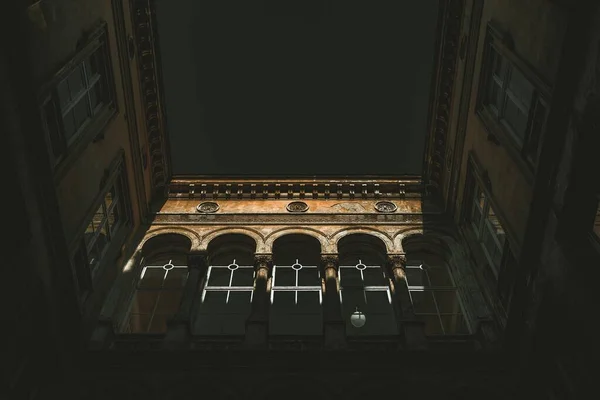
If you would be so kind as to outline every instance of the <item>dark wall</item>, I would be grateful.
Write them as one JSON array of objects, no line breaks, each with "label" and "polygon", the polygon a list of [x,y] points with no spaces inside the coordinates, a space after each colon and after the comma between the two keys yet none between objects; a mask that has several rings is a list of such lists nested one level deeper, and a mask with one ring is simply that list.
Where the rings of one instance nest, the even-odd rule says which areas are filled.
[{"label": "dark wall", "polygon": [[166,102],[166,109],[174,174],[344,174],[421,174],[429,85],[433,63],[437,0],[420,1],[403,7],[401,2],[369,2],[349,0],[322,0],[305,3],[291,1],[277,7],[263,0],[212,2],[157,0],[157,15]]}]

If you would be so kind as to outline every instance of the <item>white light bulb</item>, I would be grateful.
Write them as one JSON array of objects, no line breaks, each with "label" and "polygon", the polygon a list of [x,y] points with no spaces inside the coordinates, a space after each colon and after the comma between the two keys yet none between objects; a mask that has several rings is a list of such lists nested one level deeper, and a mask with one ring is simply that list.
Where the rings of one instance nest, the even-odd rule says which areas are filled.
[{"label": "white light bulb", "polygon": [[359,311],[358,307],[356,307],[356,311],[351,315],[350,320],[351,324],[356,328],[360,328],[364,326],[366,322],[366,318],[365,314],[360,311]]}]

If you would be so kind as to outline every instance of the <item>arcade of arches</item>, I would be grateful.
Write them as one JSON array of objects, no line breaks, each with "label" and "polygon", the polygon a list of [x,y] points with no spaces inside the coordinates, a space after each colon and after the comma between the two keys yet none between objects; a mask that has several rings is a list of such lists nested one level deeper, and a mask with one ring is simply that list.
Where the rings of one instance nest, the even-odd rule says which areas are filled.
[{"label": "arcade of arches", "polygon": [[[386,340],[405,346],[421,348],[429,342],[449,339],[466,341],[480,337],[485,320],[485,307],[478,303],[481,297],[471,271],[472,267],[454,238],[442,229],[424,229],[422,224],[375,224],[367,226],[339,225],[283,226],[279,225],[197,226],[162,226],[158,224],[150,228],[126,266],[103,310],[104,319],[109,320],[117,339],[132,336],[161,337],[185,347],[196,338],[236,341],[245,346],[263,346],[283,338],[297,338],[337,349],[365,339]],[[366,320],[365,324],[356,323],[357,318]]]}]

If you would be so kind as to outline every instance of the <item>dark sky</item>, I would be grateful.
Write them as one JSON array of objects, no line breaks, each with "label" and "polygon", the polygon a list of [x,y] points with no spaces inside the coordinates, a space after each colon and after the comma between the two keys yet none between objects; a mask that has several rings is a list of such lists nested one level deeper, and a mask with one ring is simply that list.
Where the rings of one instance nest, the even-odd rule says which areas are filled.
[{"label": "dark sky", "polygon": [[157,12],[168,125],[174,174],[229,175],[316,175],[421,174],[429,92],[434,52],[437,0],[390,1],[348,0],[331,0],[331,11],[319,19],[317,10],[325,0],[280,0],[278,9],[264,5],[269,0],[158,0]]}]

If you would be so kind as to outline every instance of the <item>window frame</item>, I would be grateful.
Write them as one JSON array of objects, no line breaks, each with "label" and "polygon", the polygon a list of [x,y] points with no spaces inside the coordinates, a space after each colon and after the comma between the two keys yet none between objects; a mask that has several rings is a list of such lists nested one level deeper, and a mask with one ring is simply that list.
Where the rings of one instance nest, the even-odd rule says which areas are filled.
[{"label": "window frame", "polygon": [[[361,281],[362,285],[350,286],[346,285],[346,290],[361,290],[366,304],[368,304],[367,296],[367,292],[385,292],[387,296],[390,307],[390,314],[393,319],[393,323],[397,325],[398,321],[397,314],[398,312],[394,298],[393,292],[390,285],[390,278],[385,268],[380,265],[364,264],[360,258],[357,264],[353,265],[347,264],[340,264],[338,267],[338,277],[339,283],[338,292],[341,309],[342,314],[345,316],[347,312],[343,299],[344,284],[342,282],[344,269],[352,270],[353,269],[359,270],[361,274]],[[365,279],[363,271],[370,268],[373,269],[380,270],[386,285],[365,285]],[[352,336],[361,336],[361,330],[351,331],[349,332],[347,327],[347,335]],[[347,319],[346,324],[352,326]],[[369,336],[377,335],[370,332]],[[367,319],[370,313],[366,313]],[[359,265],[363,266],[364,268],[359,268]],[[368,310],[359,310],[365,312]],[[350,308],[354,307],[351,304]]]},{"label": "window frame", "polygon": [[[89,35],[84,37],[85,41],[71,57],[41,88],[38,95],[39,112],[42,117],[43,126],[49,155],[51,159],[56,179],[60,179],[90,143],[94,143],[103,139],[103,134],[109,123],[118,112],[115,79],[107,23],[103,21],[94,28]],[[97,83],[91,84],[86,80],[83,84],[87,86],[80,91],[78,101],[71,100],[69,107],[75,108],[82,101],[88,101],[88,117],[76,130],[68,140],[64,130],[58,87],[81,67],[84,72],[85,65],[97,52],[101,52],[101,59],[104,70],[104,76],[99,75]],[[105,85],[107,99],[106,103],[97,104],[92,111],[89,97],[90,89],[95,85]],[[48,105],[57,121],[57,129],[54,133],[48,123]]]},{"label": "window frame", "polygon": [[[130,335],[149,335],[164,334],[167,332],[149,332],[153,320],[156,315],[157,307],[160,300],[160,296],[166,291],[173,291],[180,290],[183,297],[185,286],[189,277],[189,266],[174,264],[172,258],[168,263],[161,266],[152,261],[148,262],[146,258],[143,258],[140,263],[141,271],[136,275],[135,284],[133,292],[128,300],[127,308],[119,330],[119,333]],[[135,300],[135,297],[139,291],[152,292],[150,291],[159,292],[155,301],[151,316],[146,332],[131,332],[130,327],[130,317],[132,313],[131,311]],[[146,272],[149,269],[157,269],[162,268],[166,271],[160,288],[146,288],[140,287],[140,285]],[[177,288],[165,288],[164,286],[165,278],[172,269],[185,269],[187,274],[182,286]],[[168,270],[164,267],[170,263],[174,267]],[[179,307],[181,304],[181,299],[180,301]]]},{"label": "window frame", "polygon": [[[105,177],[100,184],[100,189],[94,201],[80,224],[79,233],[71,243],[71,259],[75,274],[80,296],[80,302],[83,304],[88,296],[94,289],[107,266],[120,254],[121,247],[132,230],[133,213],[129,193],[129,188],[123,150],[122,149],[106,171]],[[117,184],[120,188],[120,193],[118,197],[121,202],[113,207],[119,207],[120,213],[119,217],[120,221],[115,229],[111,238],[107,243],[96,266],[91,269],[89,268],[88,247],[85,240],[85,233],[96,212],[105,200],[106,196]]]},{"label": "window frame", "polygon": [[[203,310],[204,303],[208,292],[226,292],[227,294],[225,305],[229,303],[229,297],[232,292],[250,292],[250,298],[248,304],[249,311],[246,320],[250,315],[254,294],[256,275],[256,270],[254,265],[247,265],[241,264],[234,258],[231,263],[227,265],[221,264],[214,264],[210,263],[207,268],[205,275],[201,283],[201,293],[200,300],[193,315],[194,320],[193,325],[195,327],[199,318],[204,315],[222,315],[224,314],[207,312]],[[228,269],[230,272],[229,285],[223,286],[210,285],[210,277],[214,269]],[[238,285],[234,284],[234,278],[235,272],[241,269],[252,270],[252,285]],[[237,336],[237,333],[226,333],[220,332],[217,336]],[[240,312],[236,314],[242,315]],[[235,266],[235,268],[230,267]]]},{"label": "window frame", "polygon": [[[477,182],[474,182],[472,192],[471,190],[470,211],[468,214],[468,218],[478,243],[481,247],[496,278],[497,278],[502,267],[502,260],[507,249],[506,230],[499,219],[498,214],[494,207],[490,202],[489,197]],[[505,238],[504,243],[500,243],[496,234],[490,226],[489,217],[490,210],[492,210],[504,233]],[[499,265],[496,264],[485,243],[485,233],[491,236],[492,240],[501,254],[501,259]],[[479,222],[477,227],[472,218],[472,209],[475,207],[482,210]],[[480,201],[476,201],[476,193],[480,193],[484,195],[482,208],[479,204]]]},{"label": "window frame", "polygon": [[[490,21],[487,26],[480,72],[479,85],[476,104],[476,113],[486,129],[489,139],[507,149],[528,180],[532,181],[534,176],[543,142],[543,138],[550,106],[551,86],[540,77],[531,66],[515,53],[512,40],[508,34],[499,29],[495,21]],[[521,108],[528,107],[527,123],[523,139],[512,129],[507,121],[503,116],[509,96],[509,87],[512,70],[518,71],[532,87],[532,92],[530,104],[526,105],[521,104]],[[502,94],[502,107],[499,111],[494,105],[487,103],[490,89],[490,80],[494,78],[492,60],[493,62],[492,52],[496,53],[506,64],[501,86]],[[544,107],[544,115],[537,131],[533,132],[532,125],[539,122],[538,110],[540,106]]]},{"label": "window frame", "polygon": [[[475,153],[471,150],[468,157],[467,171],[460,217],[461,231],[477,264],[482,265],[487,262],[491,266],[480,272],[480,278],[483,279],[482,283],[494,297],[494,301],[499,300],[505,314],[508,309],[512,296],[512,291],[514,287],[514,277],[520,255],[520,247],[515,235],[505,216],[493,197],[491,187],[487,175]],[[476,187],[481,189],[490,205],[494,209],[495,215],[504,230],[505,240],[500,265],[496,274],[485,251],[479,238],[475,234],[471,221],[472,205]]]},{"label": "window frame", "polygon": [[[318,293],[319,299],[319,307],[322,324],[323,308],[323,287],[321,269],[318,265],[305,265],[299,262],[297,258],[295,262],[289,265],[285,264],[274,264],[272,268],[272,272],[270,280],[269,297],[269,321],[278,314],[273,305],[275,302],[275,292],[293,292],[295,295],[295,304],[298,305],[298,292],[314,292]],[[287,268],[295,270],[295,275],[296,285],[277,285],[277,268]],[[316,270],[319,281],[319,285],[301,285],[298,283],[300,270],[304,268],[308,268]],[[299,265],[302,267],[297,270],[293,269],[294,265]],[[271,332],[271,329],[268,334],[278,336],[281,334]],[[313,336],[310,333],[309,336]]]},{"label": "window frame", "polygon": [[[413,302],[413,292],[431,292],[434,303],[436,309],[436,313],[430,313],[420,312],[413,310],[415,316],[423,315],[424,316],[437,316],[442,330],[441,334],[431,335],[433,336],[460,335],[472,335],[473,328],[465,310],[465,307],[450,267],[445,263],[438,266],[429,266],[426,262],[418,260],[412,260],[406,263],[405,269],[421,269],[427,274],[427,278],[429,282],[427,285],[411,285],[408,270],[406,276],[407,287],[412,304]],[[435,292],[452,292],[456,297],[456,301],[459,309],[458,313],[441,312]],[[462,316],[467,332],[465,333],[446,333],[442,317],[445,316]],[[451,286],[447,286],[431,285],[429,274],[429,269],[445,269],[451,281]]]}]

